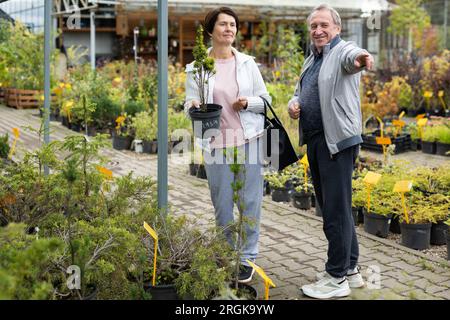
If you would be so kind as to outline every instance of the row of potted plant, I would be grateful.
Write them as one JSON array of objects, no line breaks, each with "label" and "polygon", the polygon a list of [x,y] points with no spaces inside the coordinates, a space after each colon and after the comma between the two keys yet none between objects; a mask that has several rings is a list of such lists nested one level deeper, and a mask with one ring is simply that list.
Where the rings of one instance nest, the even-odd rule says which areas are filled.
[{"label": "row of potted plant", "polygon": [[[22,161],[10,163],[0,162],[0,285],[0,299],[142,299],[179,298],[210,299],[214,297],[229,298],[230,284],[234,276],[235,252],[215,229],[201,230],[184,216],[176,217],[170,212],[161,212],[156,205],[156,183],[148,177],[134,177],[131,173],[122,177],[116,177],[104,166],[107,160],[99,155],[99,150],[109,144],[108,137],[100,134],[89,140],[80,135],[66,137],[64,141],[55,141],[34,151],[26,153]],[[143,227],[144,220],[158,235],[156,270],[154,268],[154,242]],[[43,166],[50,167],[50,174],[44,175]],[[67,157],[62,160],[56,155],[63,151]],[[155,283],[151,282],[155,271]]]},{"label": "row of potted plant", "polygon": [[[450,196],[449,192],[450,178],[448,164],[435,169],[423,167],[410,168],[404,163],[384,167],[374,171],[382,175],[380,182],[371,189],[370,195],[368,195],[368,186],[363,180],[367,171],[363,171],[353,183],[353,207],[357,210],[362,210],[364,217],[364,231],[382,237],[387,237],[390,231],[402,234],[402,244],[415,249],[427,249],[430,244],[445,244],[445,237],[443,224],[449,217]],[[394,185],[401,180],[412,180],[412,191],[406,194],[406,215],[401,204],[401,195],[393,191]]]}]

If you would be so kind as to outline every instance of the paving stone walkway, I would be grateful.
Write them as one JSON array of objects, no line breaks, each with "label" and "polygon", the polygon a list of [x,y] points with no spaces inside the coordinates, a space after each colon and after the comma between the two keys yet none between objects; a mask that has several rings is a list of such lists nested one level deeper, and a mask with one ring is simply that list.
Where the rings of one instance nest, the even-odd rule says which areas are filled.
[{"label": "paving stone walkway", "polygon": [[[269,291],[272,299],[308,299],[299,291],[299,287],[315,280],[315,273],[323,270],[326,257],[327,243],[322,227],[321,217],[316,217],[313,210],[299,210],[285,203],[275,203],[267,195],[263,202],[263,209],[261,222],[260,255],[256,262],[261,266],[277,286]],[[450,299],[450,265],[445,259],[429,257],[417,251],[408,249],[389,240],[379,238],[365,233],[360,225],[357,230],[360,247],[360,264],[362,273],[368,285],[362,289],[354,289],[349,299]],[[206,180],[202,180],[189,175],[187,164],[180,163],[189,159],[189,155],[170,157],[169,165],[169,201],[172,211],[176,214],[184,214],[197,220],[199,225],[214,226],[213,209]],[[128,151],[122,152],[108,148],[103,153],[111,159],[108,166],[117,175],[127,174],[131,169],[138,175],[150,175],[156,178],[157,168],[157,159],[155,155],[143,155]],[[11,132],[11,128],[27,126],[38,127],[40,119],[36,110],[15,110],[0,106],[0,134]],[[18,157],[25,149],[29,150],[40,145],[35,134],[21,130]],[[51,122],[52,140],[61,139],[72,132],[56,122]],[[256,275],[252,281],[262,297],[264,291],[261,279]],[[436,164],[443,160],[439,156],[429,158]]]}]

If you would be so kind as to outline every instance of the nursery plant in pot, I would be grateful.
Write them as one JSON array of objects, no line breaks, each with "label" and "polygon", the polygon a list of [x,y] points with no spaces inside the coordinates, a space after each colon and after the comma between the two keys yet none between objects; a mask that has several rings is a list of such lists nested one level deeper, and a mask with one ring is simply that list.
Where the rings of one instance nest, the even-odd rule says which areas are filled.
[{"label": "nursery plant in pot", "polygon": [[379,197],[372,200],[370,212],[367,211],[367,208],[363,208],[364,218],[364,231],[382,238],[386,238],[388,236],[390,224],[392,216],[392,212],[389,205]]},{"label": "nursery plant in pot", "polygon": [[427,217],[432,223],[430,237],[430,244],[435,245],[446,245],[446,236],[447,226],[444,222],[450,217],[449,213],[450,207],[450,196],[444,194],[438,193],[440,194],[433,194],[427,197],[427,203],[433,210],[428,213]]},{"label": "nursery plant in pot", "polygon": [[416,123],[411,123],[407,125],[406,129],[409,134],[410,134],[411,138],[411,150],[416,151],[421,150],[422,148],[422,141],[419,135],[418,127]]},{"label": "nursery plant in pot", "polygon": [[292,200],[294,207],[304,210],[309,210],[311,207],[311,203],[312,185],[309,183],[305,184],[300,184],[299,186],[295,187],[295,191],[292,195]]},{"label": "nursery plant in pot", "polygon": [[222,108],[220,105],[208,103],[209,91],[209,79],[215,72],[214,59],[208,56],[207,50],[203,38],[203,27],[200,25],[197,30],[196,42],[193,51],[194,60],[192,69],[190,70],[197,86],[199,98],[200,108],[193,107],[189,109],[189,115],[192,121],[193,128],[195,137],[202,138],[207,129],[220,129],[220,119]]},{"label": "nursery plant in pot", "polygon": [[130,132],[129,128],[127,124],[128,120],[127,114],[119,116],[116,120],[117,125],[116,127],[114,132],[113,130],[113,148],[117,150],[126,150],[130,149],[133,138],[130,136]]},{"label": "nursery plant in pot", "polygon": [[427,217],[433,208],[426,206],[417,207],[413,207],[408,211],[409,219],[408,224],[403,216],[401,216],[400,224],[401,232],[401,244],[405,246],[413,249],[422,250],[428,249],[430,245],[431,228],[431,224]]},{"label": "nursery plant in pot", "polygon": [[135,117],[132,117],[131,126],[134,130],[135,134],[135,139],[143,141],[143,152],[153,154],[157,153],[157,148],[158,146],[156,138],[157,130],[155,118],[152,113],[145,111],[137,113]]},{"label": "nursery plant in pot", "polygon": [[450,123],[448,124],[440,125],[435,127],[436,133],[436,154],[442,155],[445,156],[445,155],[450,156]]},{"label": "nursery plant in pot", "polygon": [[434,154],[436,153],[436,149],[437,131],[435,126],[428,126],[423,129],[422,143],[422,152],[425,153],[430,154]]},{"label": "nursery plant in pot", "polygon": [[447,246],[447,260],[450,260],[450,219],[448,219],[445,223],[447,226],[446,236]]},{"label": "nursery plant in pot", "polygon": [[278,202],[289,202],[290,200],[290,191],[285,185],[288,180],[291,177],[282,172],[280,173],[276,173],[276,172],[266,176],[266,178],[270,185],[272,191],[271,196],[273,201]]}]

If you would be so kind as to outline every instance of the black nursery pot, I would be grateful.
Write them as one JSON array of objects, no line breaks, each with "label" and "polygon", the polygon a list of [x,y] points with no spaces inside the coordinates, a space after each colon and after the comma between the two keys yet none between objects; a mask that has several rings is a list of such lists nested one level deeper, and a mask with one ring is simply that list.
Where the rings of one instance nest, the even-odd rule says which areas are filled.
[{"label": "black nursery pot", "polygon": [[400,223],[401,231],[401,244],[407,247],[418,250],[424,250],[430,247],[431,223],[419,224],[412,224]]},{"label": "black nursery pot", "polygon": [[441,142],[436,142],[436,154],[444,156],[446,156],[446,153],[450,151],[450,144],[440,143]]},{"label": "black nursery pot", "polygon": [[375,235],[382,238],[387,238],[389,231],[389,227],[392,216],[391,214],[386,216],[372,213],[369,213],[364,210],[364,231],[370,234]]},{"label": "black nursery pot", "polygon": [[289,202],[290,200],[290,196],[289,189],[287,188],[276,188],[274,187],[273,186],[271,196],[272,194],[272,200],[276,202]]},{"label": "black nursery pot", "polygon": [[389,231],[395,234],[401,234],[401,230],[399,220],[399,216],[397,215],[393,215],[391,221]]},{"label": "black nursery pot", "polygon": [[355,207],[352,207],[352,216],[354,221],[354,225],[357,226],[358,224],[358,215],[359,209]]},{"label": "black nursery pot", "polygon": [[447,260],[450,260],[450,226],[447,230]]},{"label": "black nursery pot", "polygon": [[423,141],[422,142],[422,152],[428,154],[436,154],[436,144],[435,142]]},{"label": "black nursery pot", "polygon": [[448,227],[448,225],[443,221],[438,221],[435,225],[435,223],[432,224],[431,229],[430,240],[430,244],[435,245],[445,245],[446,243],[446,234]]},{"label": "black nursery pot", "polygon": [[175,288],[175,284],[159,285],[153,286],[152,287],[151,282],[145,282],[144,285],[144,290],[149,293],[151,294],[152,300],[178,300],[180,299]]},{"label": "black nursery pot", "polygon": [[129,150],[131,146],[132,140],[132,138],[128,136],[125,137],[121,136],[114,135],[113,138],[113,148],[117,150]]},{"label": "black nursery pot", "polygon": [[316,202],[315,210],[315,214],[316,216],[321,217],[323,216],[322,211],[319,204],[317,203]]},{"label": "black nursery pot", "polygon": [[202,112],[200,109],[194,108],[189,109],[189,114],[192,120],[193,129],[195,137],[202,138],[207,130],[212,129],[220,129],[220,119],[222,110],[222,106],[215,104],[207,104],[207,112]]},{"label": "black nursery pot", "polygon": [[189,172],[191,176],[195,176],[197,175],[198,167],[199,169],[199,164],[191,163],[189,165]]},{"label": "black nursery pot", "polygon": [[311,207],[311,193],[309,192],[294,192],[292,195],[292,201],[295,208],[305,210],[309,210]]},{"label": "black nursery pot", "polygon": [[316,205],[316,200],[315,195],[313,192],[311,195],[311,207],[315,207]]},{"label": "black nursery pot", "polygon": [[207,176],[205,166],[204,164],[200,164],[197,171],[197,175],[196,176],[201,179],[207,179]]},{"label": "black nursery pot", "polygon": [[270,195],[271,193],[270,183],[266,180],[264,180],[264,195]]}]

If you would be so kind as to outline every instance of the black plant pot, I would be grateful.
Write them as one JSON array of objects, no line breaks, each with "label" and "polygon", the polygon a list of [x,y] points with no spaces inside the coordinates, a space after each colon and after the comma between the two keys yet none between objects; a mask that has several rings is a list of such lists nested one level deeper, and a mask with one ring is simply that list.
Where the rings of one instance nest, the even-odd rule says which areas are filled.
[{"label": "black plant pot", "polygon": [[197,175],[196,176],[201,179],[207,179],[207,176],[205,166],[204,164],[200,164],[197,171]]},{"label": "black plant pot", "polygon": [[96,300],[97,298],[98,290],[96,286],[94,285],[88,285],[87,290],[89,293],[81,299],[84,300]]},{"label": "black plant pot", "polygon": [[434,142],[422,141],[422,152],[428,154],[436,154],[436,143]]},{"label": "black plant pot", "polygon": [[272,195],[272,200],[276,202],[289,202],[290,200],[290,196],[289,189],[284,187],[285,188],[277,188],[273,187],[272,190],[271,197]]},{"label": "black plant pot", "polygon": [[415,151],[422,150],[422,141],[419,139],[415,140],[412,140],[411,143],[411,150]]},{"label": "black plant pot", "polygon": [[203,138],[205,132],[210,129],[220,129],[220,119],[222,110],[222,106],[215,104],[207,104],[207,112],[202,112],[200,109],[194,108],[189,109],[189,114],[192,120],[193,129],[195,137]]},{"label": "black plant pot", "polygon": [[82,131],[82,127],[81,124],[75,123],[71,123],[70,125],[70,129],[73,131],[77,132],[81,132]]},{"label": "black plant pot", "polygon": [[371,213],[364,211],[364,231],[370,234],[375,235],[382,238],[386,238],[388,235],[390,222],[392,215],[390,214],[386,216],[377,214]]},{"label": "black plant pot", "polygon": [[364,208],[362,207],[358,207],[358,224],[363,224],[364,222]]},{"label": "black plant pot", "polygon": [[431,223],[419,224],[412,224],[400,223],[401,231],[401,244],[405,246],[413,249],[422,250],[428,249],[430,246]]},{"label": "black plant pot", "polygon": [[436,142],[436,154],[444,156],[446,156],[446,153],[450,151],[450,144],[440,143],[441,142]]},{"label": "black plant pot", "polygon": [[153,154],[157,152],[157,141],[155,140],[151,141],[143,140],[143,153]]},{"label": "black plant pot", "polygon": [[[252,286],[248,284],[244,283],[238,283],[238,289],[236,295],[238,298],[243,299],[253,300],[257,300],[258,296],[257,290]],[[235,284],[234,282],[230,284],[230,288],[235,289]]]},{"label": "black plant pot", "polygon": [[70,124],[68,120],[68,117],[64,116],[63,117],[62,115],[61,120],[62,125],[68,128],[70,127]]},{"label": "black plant pot", "polygon": [[450,260],[450,226],[447,231],[447,260]]},{"label": "black plant pot", "polygon": [[401,234],[401,230],[399,220],[399,216],[397,215],[393,215],[391,221],[389,231],[395,234]]},{"label": "black plant pot", "polygon": [[311,207],[311,193],[309,192],[294,192],[292,195],[292,201],[295,208],[305,210],[309,210]]},{"label": "black plant pot", "polygon": [[446,234],[448,227],[448,225],[443,221],[438,221],[435,225],[435,223],[432,224],[431,229],[430,240],[430,244],[435,245],[445,245],[446,243]]},{"label": "black plant pot", "polygon": [[354,207],[352,207],[352,215],[355,227],[356,226],[358,225],[358,210],[359,212],[358,208]]},{"label": "black plant pot", "polygon": [[133,140],[132,137],[126,136],[126,137],[114,135],[113,138],[113,148],[117,150],[129,150],[131,146],[132,140]]},{"label": "black plant pot", "polygon": [[151,282],[148,282],[144,283],[144,290],[149,293],[151,294],[152,300],[178,300],[180,299],[175,288],[174,284],[160,285],[153,286],[149,283]]},{"label": "black plant pot", "polygon": [[195,176],[197,175],[198,167],[199,169],[199,164],[191,163],[189,165],[189,172],[191,176]]},{"label": "black plant pot", "polygon": [[315,210],[315,215],[319,217],[322,217],[323,216],[322,211],[320,207],[321,206],[316,203]]},{"label": "black plant pot", "polygon": [[264,194],[266,195],[270,195],[271,193],[270,183],[266,180],[264,180]]},{"label": "black plant pot", "polygon": [[315,207],[316,205],[316,200],[315,195],[313,192],[311,195],[311,207]]}]

